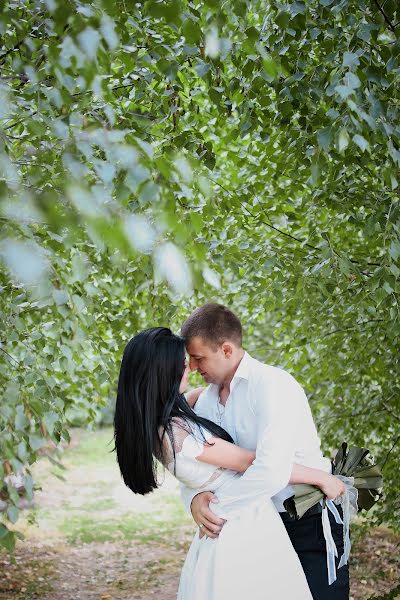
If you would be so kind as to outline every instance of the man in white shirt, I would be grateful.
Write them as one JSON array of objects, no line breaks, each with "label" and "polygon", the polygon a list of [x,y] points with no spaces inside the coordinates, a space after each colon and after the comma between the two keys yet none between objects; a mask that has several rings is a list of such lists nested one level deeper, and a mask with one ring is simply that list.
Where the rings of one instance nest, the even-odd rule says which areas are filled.
[{"label": "man in white shirt", "polygon": [[[224,492],[224,502],[218,502],[212,491],[199,493],[187,488],[182,489],[183,500],[202,532],[210,537],[217,537],[225,521],[235,509],[244,503],[254,502],[262,496],[271,497],[282,518],[295,549],[298,554],[315,600],[347,600],[349,596],[349,581],[347,565],[337,570],[337,581],[328,586],[325,539],[323,533],[320,505],[311,509],[299,520],[292,519],[285,510],[283,501],[293,495],[289,480],[294,462],[331,473],[331,462],[321,453],[320,442],[305,392],[292,376],[284,370],[260,363],[242,349],[242,329],[239,319],[223,305],[209,303],[195,310],[183,324],[182,330],[190,360],[190,369],[198,371],[209,385],[200,395],[194,408],[197,414],[213,421],[225,429],[239,446],[256,451],[256,459],[241,478],[232,483],[230,490]],[[332,533],[340,556],[343,550],[343,529],[330,516]],[[209,507],[209,502],[214,502],[212,512]]]}]

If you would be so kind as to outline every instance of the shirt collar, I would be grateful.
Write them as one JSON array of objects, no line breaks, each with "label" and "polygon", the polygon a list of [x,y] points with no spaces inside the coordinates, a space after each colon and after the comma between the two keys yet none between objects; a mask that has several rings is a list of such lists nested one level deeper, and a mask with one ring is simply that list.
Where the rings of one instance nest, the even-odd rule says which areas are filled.
[{"label": "shirt collar", "polygon": [[232,387],[232,383],[237,379],[243,379],[248,380],[250,375],[251,358],[249,354],[245,351],[245,352],[241,360],[235,373],[231,383],[231,387]]},{"label": "shirt collar", "polygon": [[[251,363],[254,359],[245,351],[245,352],[242,358],[234,375],[230,384],[230,391],[232,391],[239,379],[249,380],[250,374]],[[219,384],[210,384],[208,389],[210,393],[214,396],[218,397],[220,388]]]}]

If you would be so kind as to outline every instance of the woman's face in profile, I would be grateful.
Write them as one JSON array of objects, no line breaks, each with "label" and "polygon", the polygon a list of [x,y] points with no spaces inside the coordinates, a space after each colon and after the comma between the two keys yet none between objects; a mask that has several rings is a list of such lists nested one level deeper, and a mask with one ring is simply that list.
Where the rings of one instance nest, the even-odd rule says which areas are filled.
[{"label": "woman's face in profile", "polygon": [[189,367],[187,360],[185,358],[184,368],[184,372],[181,381],[180,385],[179,390],[180,393],[184,393],[186,390],[188,385],[188,381]]}]

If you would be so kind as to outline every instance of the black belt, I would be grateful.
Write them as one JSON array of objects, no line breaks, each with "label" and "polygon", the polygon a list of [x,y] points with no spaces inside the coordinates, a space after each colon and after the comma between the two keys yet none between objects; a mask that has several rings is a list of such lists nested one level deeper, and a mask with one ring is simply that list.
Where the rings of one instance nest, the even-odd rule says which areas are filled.
[{"label": "black belt", "polygon": [[[320,503],[317,504],[306,511],[303,516],[302,519],[305,517],[323,513],[322,512],[322,507]],[[296,521],[296,518],[291,516],[288,512],[280,512],[279,514],[284,522],[292,522]]]}]

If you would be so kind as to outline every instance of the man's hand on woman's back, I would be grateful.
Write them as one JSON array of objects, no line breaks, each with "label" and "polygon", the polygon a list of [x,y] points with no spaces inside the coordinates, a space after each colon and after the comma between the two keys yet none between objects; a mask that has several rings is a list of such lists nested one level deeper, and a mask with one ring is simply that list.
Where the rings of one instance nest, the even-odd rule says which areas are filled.
[{"label": "man's hand on woman's back", "polygon": [[201,492],[194,497],[191,504],[191,510],[193,518],[200,530],[199,537],[201,538],[205,535],[216,540],[225,522],[225,520],[218,517],[210,510],[209,505],[211,503],[218,503],[217,497],[211,492]]}]

